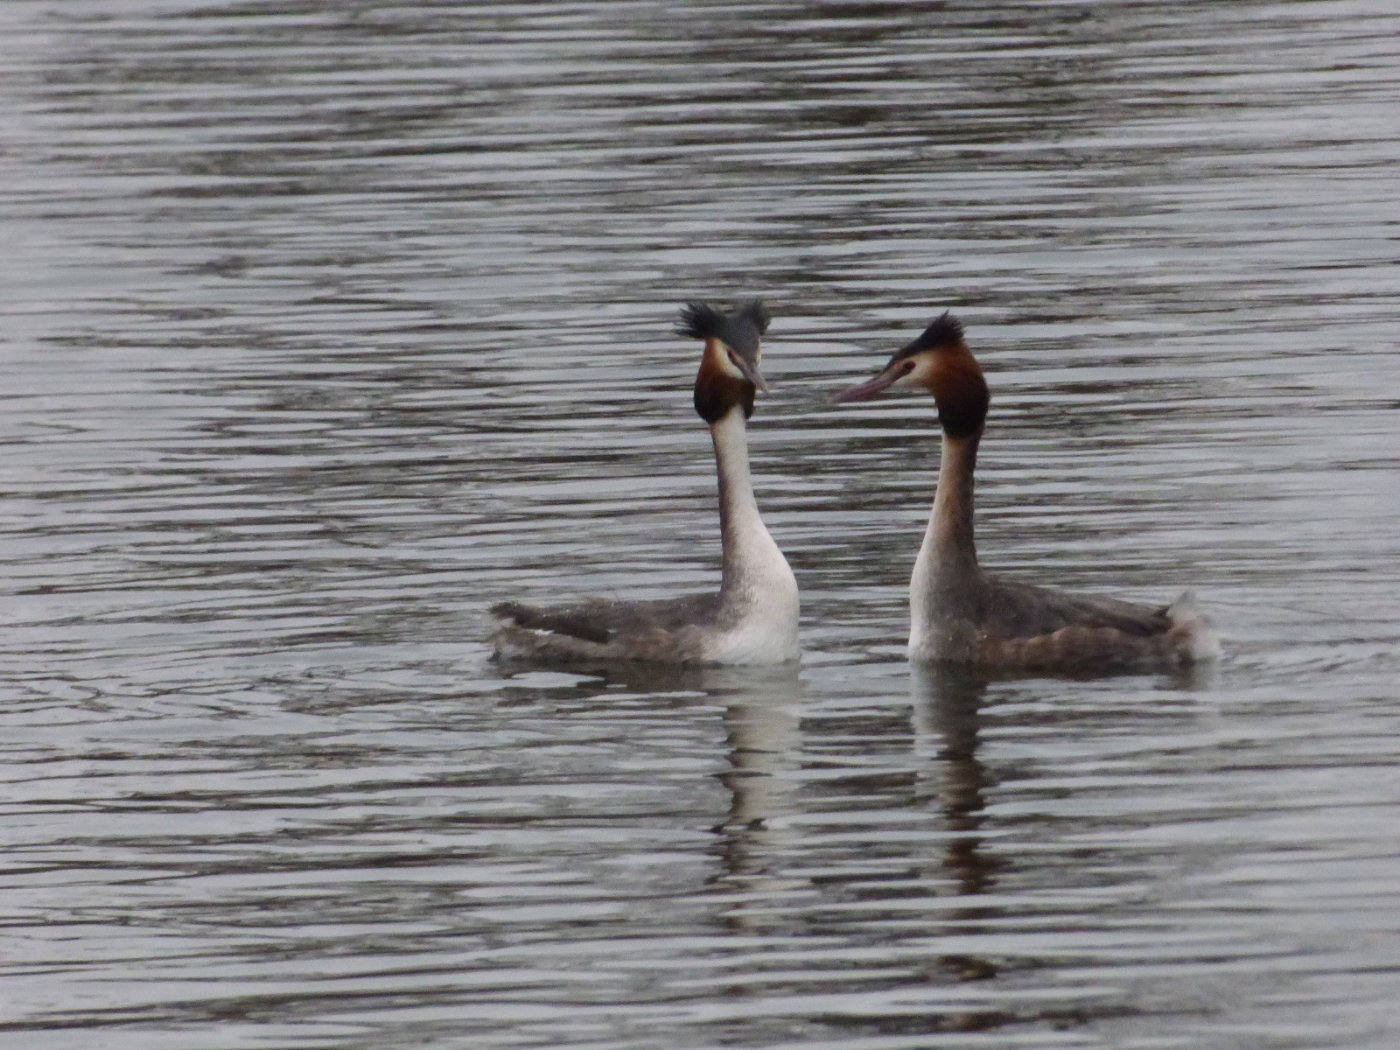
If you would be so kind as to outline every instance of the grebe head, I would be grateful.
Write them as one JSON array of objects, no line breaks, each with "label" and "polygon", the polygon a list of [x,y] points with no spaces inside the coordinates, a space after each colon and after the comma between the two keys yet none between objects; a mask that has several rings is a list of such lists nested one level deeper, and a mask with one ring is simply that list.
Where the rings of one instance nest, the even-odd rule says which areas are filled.
[{"label": "grebe head", "polygon": [[869,400],[886,391],[909,390],[926,390],[935,398],[942,427],[950,437],[965,437],[980,431],[990,402],[988,388],[980,368],[964,341],[962,324],[945,311],[915,339],[894,353],[887,364],[871,379],[833,395],[833,404]]},{"label": "grebe head", "polygon": [[769,324],[770,316],[761,301],[754,300],[726,313],[706,303],[690,302],[682,310],[677,333],[704,340],[704,350],[695,385],[694,402],[697,411],[708,424],[715,424],[736,406],[741,407],[747,420],[752,414],[756,390],[767,391],[768,387],[759,370],[760,339]]}]

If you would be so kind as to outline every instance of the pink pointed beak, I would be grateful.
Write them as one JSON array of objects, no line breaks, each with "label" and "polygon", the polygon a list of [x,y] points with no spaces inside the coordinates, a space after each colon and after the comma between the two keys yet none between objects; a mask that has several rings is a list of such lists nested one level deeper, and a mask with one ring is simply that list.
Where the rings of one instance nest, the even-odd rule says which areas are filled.
[{"label": "pink pointed beak", "polygon": [[836,404],[867,400],[874,398],[906,374],[913,365],[901,363],[901,366],[888,367],[869,380],[836,393],[830,399],[830,403]]}]

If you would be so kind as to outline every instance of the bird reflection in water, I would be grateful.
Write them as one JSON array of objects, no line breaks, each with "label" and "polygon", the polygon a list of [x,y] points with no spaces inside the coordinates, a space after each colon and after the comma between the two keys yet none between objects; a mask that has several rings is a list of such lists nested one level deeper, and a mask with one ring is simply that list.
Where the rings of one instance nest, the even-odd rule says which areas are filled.
[{"label": "bird reflection in water", "polygon": [[[986,820],[985,790],[995,782],[978,756],[981,707],[987,684],[985,677],[966,667],[945,664],[911,665],[911,696],[916,749],[923,761],[919,767],[937,781],[929,786],[932,798],[937,800],[949,833],[942,866],[957,883],[959,893],[973,899],[990,891],[1003,862],[987,854],[980,832]],[[985,957],[950,953],[939,958],[942,970],[964,979],[985,979],[996,975],[996,965]],[[964,935],[975,931],[976,923],[997,917],[1001,910],[973,903],[949,913]]]}]

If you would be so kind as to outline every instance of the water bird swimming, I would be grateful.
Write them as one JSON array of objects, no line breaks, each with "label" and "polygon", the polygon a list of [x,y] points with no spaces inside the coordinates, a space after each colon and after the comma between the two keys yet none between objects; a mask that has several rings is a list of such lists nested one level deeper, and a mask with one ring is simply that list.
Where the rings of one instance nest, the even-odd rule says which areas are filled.
[{"label": "water bird swimming", "polygon": [[920,662],[949,661],[994,670],[1037,670],[1076,673],[1176,668],[1214,659],[1219,653],[1218,637],[1188,592],[1169,606],[1155,607],[1107,598],[1072,595],[992,576],[979,567],[974,540],[974,466],[990,400],[987,383],[965,340],[962,325],[947,311],[893,356],[873,378],[834,395],[833,403],[863,401],[894,390],[926,391],[934,397],[942,432],[940,471],[930,518],[911,576],[909,657]]},{"label": "water bird swimming", "polygon": [[695,301],[683,307],[677,332],[704,342],[694,389],[694,408],[710,429],[718,474],[722,575],[719,592],[656,600],[629,601],[592,598],[557,607],[542,608],[506,601],[492,607],[495,628],[492,639],[497,657],[571,663],[639,662],[682,665],[725,664],[777,664],[797,660],[798,589],[792,571],[761,518],[751,483],[745,425],[753,412],[756,391],[768,389],[759,369],[760,341],[771,319],[764,305],[756,299],[729,312]]}]

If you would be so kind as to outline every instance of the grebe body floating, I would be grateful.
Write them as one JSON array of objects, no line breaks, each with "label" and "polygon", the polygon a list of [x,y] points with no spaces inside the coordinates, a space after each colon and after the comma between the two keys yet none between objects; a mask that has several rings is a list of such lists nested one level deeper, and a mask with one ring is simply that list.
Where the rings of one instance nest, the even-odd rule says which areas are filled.
[{"label": "grebe body floating", "polygon": [[835,403],[867,400],[887,391],[910,390],[932,394],[942,430],[941,463],[931,515],[911,576],[909,657],[920,662],[948,661],[994,670],[1034,670],[1079,673],[1178,668],[1212,660],[1220,654],[1218,637],[1188,592],[1170,605],[1156,607],[1112,599],[1068,594],[1005,579],[984,572],[978,563],[973,528],[974,467],[990,401],[987,383],[965,340],[961,324],[946,311],[914,340],[899,350],[872,379],[836,394]]},{"label": "grebe body floating", "polygon": [[751,483],[745,425],[752,414],[756,392],[768,390],[759,370],[760,340],[770,320],[762,303],[755,300],[727,313],[704,303],[689,303],[682,311],[678,333],[702,340],[703,350],[694,388],[694,407],[711,431],[718,475],[722,576],[719,592],[656,600],[630,601],[593,598],[555,607],[537,607],[506,601],[491,608],[495,626],[492,638],[497,658],[572,664],[642,663],[684,665],[780,664],[797,660],[798,590],[793,572],[762,520]]}]

